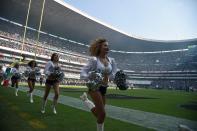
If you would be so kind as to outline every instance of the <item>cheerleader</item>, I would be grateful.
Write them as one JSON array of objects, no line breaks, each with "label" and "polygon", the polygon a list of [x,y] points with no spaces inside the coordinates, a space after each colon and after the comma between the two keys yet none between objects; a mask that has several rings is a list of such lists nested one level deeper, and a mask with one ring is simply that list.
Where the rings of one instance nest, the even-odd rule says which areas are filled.
[{"label": "cheerleader", "polygon": [[28,83],[29,91],[28,92],[28,96],[30,96],[30,103],[31,103],[35,102],[33,100],[33,91],[35,87],[36,77],[37,76],[40,74],[39,69],[37,66],[37,65],[36,61],[33,60],[29,62],[28,65],[27,69],[26,69],[25,73],[28,77],[27,81]]},{"label": "cheerleader", "polygon": [[44,79],[42,75],[40,77],[39,83],[40,81],[40,85],[41,87]]},{"label": "cheerleader", "polygon": [[54,91],[55,95],[53,99],[53,103],[52,107],[54,115],[55,114],[57,114],[56,109],[57,102],[59,95],[59,81],[57,79],[55,74],[53,73],[55,68],[58,67],[59,57],[57,53],[53,53],[51,57],[51,60],[46,64],[44,72],[47,78],[46,77],[45,88],[45,92],[43,97],[43,101],[41,109],[41,113],[45,113],[45,107],[47,102],[47,98],[51,88],[52,86],[54,89]]},{"label": "cheerleader", "polygon": [[13,68],[11,70],[12,77],[11,78],[11,87],[15,87],[15,96],[18,96],[18,86],[20,78],[19,65],[19,63],[15,63]]},{"label": "cheerleader", "polygon": [[[11,78],[12,78],[11,81],[12,85],[10,86],[15,86],[17,82],[16,83],[16,76],[17,78],[18,76],[17,80],[18,79],[17,81],[19,81],[20,75],[20,74],[17,68],[14,67],[17,66],[18,66],[19,69],[19,65],[26,65],[27,62],[25,58],[26,58],[24,54],[22,54],[20,60],[17,60],[10,64],[10,66],[6,68],[4,75],[4,81],[3,86],[8,87],[10,79]],[[16,95],[17,97],[17,93],[15,93]],[[14,76],[13,74],[14,71]],[[16,92],[18,92],[17,90]]]},{"label": "cheerleader", "polygon": [[105,103],[106,99],[105,96],[107,89],[109,80],[113,80],[117,71],[117,69],[116,64],[114,59],[107,56],[109,50],[108,45],[108,41],[107,43],[106,39],[100,38],[101,39],[97,39],[91,44],[90,49],[91,57],[87,65],[83,67],[83,68],[80,75],[81,79],[89,80],[90,79],[97,79],[93,74],[92,76],[91,72],[97,71],[101,72],[102,75],[101,84],[98,85],[100,86],[95,87],[90,85],[89,87],[88,85],[89,91],[90,92],[88,92],[93,101],[94,102],[90,101],[87,97],[87,94],[85,93],[81,96],[80,97],[84,103],[90,110],[96,118],[97,120],[97,131],[104,131],[104,122],[106,114],[105,109]]},{"label": "cheerleader", "polygon": [[1,85],[3,80],[4,74],[3,67],[4,66],[0,65],[0,87]]}]

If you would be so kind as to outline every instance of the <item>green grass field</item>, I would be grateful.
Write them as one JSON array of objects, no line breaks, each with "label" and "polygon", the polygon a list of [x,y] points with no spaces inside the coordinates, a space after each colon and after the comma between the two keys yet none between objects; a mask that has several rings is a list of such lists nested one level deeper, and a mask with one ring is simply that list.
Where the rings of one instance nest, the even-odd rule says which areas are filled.
[{"label": "green grass field", "polygon": [[[91,131],[96,130],[96,121],[92,114],[91,113],[80,110],[73,108],[60,104],[58,104],[57,108],[58,114],[54,115],[50,106],[51,102],[49,101],[47,105],[46,111],[45,115],[40,113],[41,102],[41,98],[39,97],[34,97],[35,101],[33,104],[29,103],[29,100],[25,93],[21,92],[20,93],[18,97],[14,96],[14,90],[10,88],[0,88],[0,114],[1,118],[0,121],[0,125],[1,129],[6,131],[10,130],[21,131],[45,130],[50,131],[58,130],[63,131],[61,130],[72,131]],[[128,123],[123,122],[109,118],[106,118],[105,125],[105,130],[108,131],[128,131],[132,130],[139,131],[147,131],[151,129],[149,129]]]},{"label": "green grass field", "polygon": [[[95,118],[88,112],[86,112],[63,105],[59,104],[58,107],[58,115],[53,115],[51,110],[48,105],[47,112],[44,116],[39,112],[40,106],[40,102],[41,98],[35,97],[36,101],[34,104],[30,104],[25,93],[19,93],[23,94],[18,97],[13,96],[13,90],[9,88],[8,89],[2,88],[0,90],[0,101],[1,103],[0,110],[2,118],[3,118],[1,124],[7,129],[16,129],[6,124],[8,119],[10,124],[17,128],[17,130],[32,130],[36,129],[43,130],[41,129],[54,130],[63,130],[67,129],[70,131],[76,131],[95,130],[96,127],[95,122]],[[108,89],[107,94],[115,94],[129,96],[154,98],[156,99],[117,99],[107,98],[107,104],[122,107],[156,113],[168,115],[192,120],[197,121],[197,112],[196,108],[197,104],[197,92],[191,92],[177,91],[165,90],[143,89],[130,90],[123,91],[112,89]],[[107,131],[114,131],[143,130],[148,130],[148,129],[127,123],[112,119],[108,118],[107,117],[105,126]],[[60,89],[60,94],[68,96],[78,98],[85,91],[88,89],[74,86],[65,86]],[[183,108],[180,106],[183,104],[193,104],[194,110]],[[37,85],[35,89],[43,90],[44,88]],[[25,84],[20,86],[26,86]]]},{"label": "green grass field", "polygon": [[[143,111],[156,113],[168,115],[183,118],[197,121],[197,92],[190,92],[171,90],[165,90],[145,89],[137,89],[133,90],[129,89],[125,91],[123,91],[112,89],[108,89],[107,94],[116,94],[130,96],[140,97],[157,98],[155,99],[107,99],[107,104],[122,107],[139,110]],[[62,95],[70,96],[72,97],[79,98],[79,97],[82,93],[83,92],[88,90],[85,88],[81,88],[73,86],[64,86],[66,87],[62,87],[60,91]],[[189,104],[194,106],[195,110],[187,109],[180,106],[184,104]],[[37,89],[43,90],[45,88],[38,86],[37,85]]]}]

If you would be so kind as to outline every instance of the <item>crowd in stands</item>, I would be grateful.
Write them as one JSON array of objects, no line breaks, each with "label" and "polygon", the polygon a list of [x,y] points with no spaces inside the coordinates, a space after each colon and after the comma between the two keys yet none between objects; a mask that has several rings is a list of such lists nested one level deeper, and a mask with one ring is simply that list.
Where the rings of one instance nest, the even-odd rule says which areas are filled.
[{"label": "crowd in stands", "polygon": [[157,89],[162,89],[166,88],[164,89],[175,90],[179,90],[192,91],[196,91],[197,87],[196,86],[197,82],[196,81],[188,80],[168,80],[162,81],[164,80],[159,80],[157,81],[153,81],[150,86],[151,87],[153,87]]},{"label": "crowd in stands", "polygon": [[[52,50],[54,48],[46,48],[48,49],[44,48],[47,46],[43,47],[39,46],[40,47],[36,47],[34,43],[34,45],[32,44],[23,44],[23,51],[28,51],[26,52],[35,53],[35,51],[37,55],[41,56],[41,55],[45,56],[49,56],[54,52],[56,51]],[[4,39],[0,39],[0,46],[2,46],[15,49],[20,50],[22,49],[22,44],[23,43],[19,42],[12,40],[8,40],[8,41]],[[60,53],[60,59],[66,60],[66,61],[70,62],[85,63],[87,59],[88,58],[82,58],[68,54]],[[1,35],[1,31],[0,33]]]},{"label": "crowd in stands", "polygon": [[25,44],[22,45],[23,35],[24,28],[21,27],[13,24],[2,21],[0,21],[0,35],[17,41],[11,41],[2,42],[1,40],[1,45],[8,47],[8,46],[12,48],[21,50],[23,45],[23,50],[26,51],[34,53],[36,52],[39,55],[44,55],[49,56],[54,52],[58,52],[60,55],[60,59],[64,59],[64,60],[77,62],[81,63],[85,63],[87,60],[87,56],[83,54],[87,49],[87,47],[80,45],[54,37],[44,34],[41,33],[39,38],[40,38],[38,43],[37,40],[37,32],[29,29],[28,28],[25,40]]},{"label": "crowd in stands", "polygon": [[[120,69],[138,71],[154,71],[183,70],[196,70],[196,54],[197,50],[195,47],[194,51],[189,50],[185,51],[186,50],[174,52],[160,53],[130,53],[132,54],[126,53],[120,53],[110,52],[110,55],[115,58],[117,62]],[[26,39],[24,40],[29,44],[24,44],[24,50],[33,53],[37,48],[37,53],[40,55],[46,55],[48,56],[55,51],[62,52],[60,56],[60,58],[65,60],[68,61],[73,61],[81,63],[86,63],[88,58],[87,56],[87,52],[88,48],[86,46],[77,44],[72,42],[67,41],[69,40],[64,40],[57,37],[51,36],[48,35],[50,34],[40,33],[40,38],[38,43],[39,47],[35,46],[37,38],[37,31],[31,29],[27,29]],[[0,28],[1,29],[0,34],[2,35],[22,41],[23,31],[24,33],[24,27],[22,26],[12,24],[5,21],[1,21]],[[17,49],[21,49],[21,43],[15,43],[12,41],[5,42],[1,41],[1,45],[5,46],[9,46],[12,48]],[[67,52],[68,54],[68,52],[76,54],[76,56],[72,55],[64,54]],[[84,58],[80,57],[76,57],[78,56],[84,56]]]},{"label": "crowd in stands", "polygon": [[[35,53],[39,56],[51,56],[52,53],[57,52],[60,54],[60,59],[64,60],[69,63],[69,62],[73,62],[81,64],[81,66],[65,67],[64,65],[63,69],[66,73],[67,71],[72,72],[70,76],[74,79],[67,78],[63,83],[68,84],[85,84],[85,82],[75,78],[79,77],[79,73],[82,66],[87,62],[88,56],[88,46],[78,44],[72,41],[54,36],[44,33],[40,33],[39,43],[37,40],[37,36],[38,32],[31,29],[27,29],[26,35],[25,42],[26,43],[22,44],[23,39],[24,27],[0,20],[0,46],[7,47],[21,51],[23,45],[23,51],[29,52],[31,53]],[[146,71],[197,71],[197,46],[194,46],[194,48],[189,48],[186,50],[170,52],[152,53],[124,53],[112,52],[110,51],[109,55],[116,59],[117,65],[119,69],[128,70],[137,72]],[[3,58],[12,61],[9,57],[5,57]],[[65,64],[61,62],[62,66]],[[14,52],[12,55],[14,56]]]},{"label": "crowd in stands", "polygon": [[136,71],[174,71],[179,70],[177,71],[190,70],[197,70],[196,65],[197,67],[197,48],[193,49],[190,49],[186,51],[173,52],[163,53],[146,53],[138,54],[132,53],[134,54],[118,53],[112,53],[111,55],[117,60],[118,60],[119,67],[121,67],[121,69],[124,69]]}]

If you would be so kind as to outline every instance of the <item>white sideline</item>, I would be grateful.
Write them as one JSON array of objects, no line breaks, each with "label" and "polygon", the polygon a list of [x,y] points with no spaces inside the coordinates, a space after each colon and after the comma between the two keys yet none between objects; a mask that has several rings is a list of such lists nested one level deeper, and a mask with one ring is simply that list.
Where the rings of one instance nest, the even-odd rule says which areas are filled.
[{"label": "white sideline", "polygon": [[[126,122],[134,124],[148,128],[153,129],[160,131],[178,131],[180,125],[186,125],[190,128],[195,131],[196,130],[197,131],[197,121],[194,121],[181,118],[153,113],[136,110],[125,108],[110,105],[106,105],[106,107],[107,117],[108,117]],[[80,109],[85,111],[89,111],[83,104],[81,100],[76,98],[71,97],[62,95],[60,95],[58,102],[59,103],[75,108]],[[35,89],[34,91],[34,95],[41,97],[43,97],[43,91]],[[21,87],[19,87],[19,90],[25,92],[27,91],[27,88]],[[48,99],[51,100],[53,99],[54,94],[52,93],[50,93]]]}]

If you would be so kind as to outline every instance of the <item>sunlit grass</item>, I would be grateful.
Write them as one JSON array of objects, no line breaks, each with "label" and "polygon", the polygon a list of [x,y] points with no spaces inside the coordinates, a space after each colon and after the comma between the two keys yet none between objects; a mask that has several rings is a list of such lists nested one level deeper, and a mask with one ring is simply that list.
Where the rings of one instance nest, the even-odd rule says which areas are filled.
[{"label": "sunlit grass", "polygon": [[[43,130],[52,131],[56,130],[77,131],[91,131],[96,130],[96,121],[93,115],[89,112],[87,112],[67,106],[60,104],[58,104],[57,109],[57,115],[54,115],[51,108],[51,101],[48,101],[45,114],[41,114],[40,112],[41,104],[41,98],[35,96],[34,99],[35,103],[29,103],[29,99],[26,95],[26,93],[20,92],[18,97],[14,96],[14,94],[13,89],[7,88],[0,88],[0,117],[1,115],[0,123],[0,127],[5,130],[24,131],[30,131],[37,130],[35,131]],[[108,131],[128,131],[132,130],[139,131],[145,131],[149,130],[149,129],[132,124],[123,122],[118,120],[115,120],[110,118],[106,118],[105,125],[105,130]]]},{"label": "sunlit grass", "polygon": [[[129,89],[125,91],[124,91],[112,89],[111,88],[107,90],[107,94],[115,94],[128,96],[145,97],[152,98],[156,98],[154,99],[107,99],[107,104],[122,107],[150,112],[168,115],[187,119],[196,120],[197,120],[197,110],[186,109],[181,107],[181,105],[185,104],[196,103],[195,105],[197,108],[197,92],[188,92],[177,90],[166,90],[146,89],[133,89],[135,90]],[[60,94],[73,97],[78,98],[82,93],[87,91],[87,88],[78,88],[74,86],[63,86],[65,87],[60,89]],[[44,90],[44,86],[36,86],[36,89],[43,90]],[[53,88],[51,91],[53,92]]]}]

